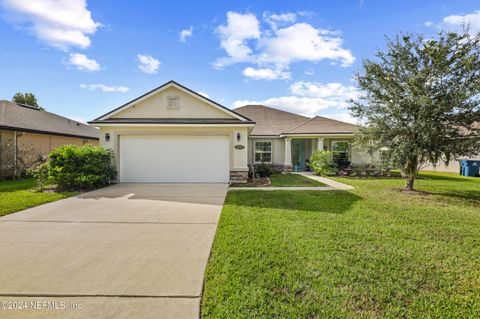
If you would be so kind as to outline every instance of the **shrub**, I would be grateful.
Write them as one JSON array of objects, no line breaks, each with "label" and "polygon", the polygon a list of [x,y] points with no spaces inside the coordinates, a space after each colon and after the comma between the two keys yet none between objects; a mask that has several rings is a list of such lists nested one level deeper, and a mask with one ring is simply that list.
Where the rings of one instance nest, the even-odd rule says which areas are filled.
[{"label": "shrub", "polygon": [[259,177],[269,177],[273,174],[273,170],[271,165],[263,162],[255,166],[255,173],[258,174]]},{"label": "shrub", "polygon": [[106,185],[116,176],[116,171],[113,164],[113,151],[102,147],[90,145],[79,146],[71,145],[64,145],[54,150],[49,154],[50,160],[48,164],[48,174],[52,181],[61,189],[71,190],[74,189],[89,189]]},{"label": "shrub", "polygon": [[315,151],[310,158],[310,166],[316,174],[322,175],[323,176],[331,174],[335,174],[336,170],[333,165],[333,153],[329,151]]},{"label": "shrub", "polygon": [[40,164],[35,167],[28,169],[28,175],[32,176],[36,179],[37,187],[38,190],[42,190],[52,182],[49,173],[49,162],[45,162]]}]

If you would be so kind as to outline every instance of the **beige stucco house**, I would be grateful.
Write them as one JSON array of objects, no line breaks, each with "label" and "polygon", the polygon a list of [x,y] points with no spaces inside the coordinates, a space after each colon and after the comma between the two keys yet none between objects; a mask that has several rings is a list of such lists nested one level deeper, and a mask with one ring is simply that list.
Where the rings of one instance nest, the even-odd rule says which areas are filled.
[{"label": "beige stucco house", "polygon": [[250,105],[231,110],[173,81],[171,81],[145,94],[88,123],[100,129],[100,144],[115,151],[119,182],[218,182],[247,181],[249,165],[263,162],[272,164],[277,170],[304,170],[308,164],[307,160],[315,150],[332,150],[354,163],[366,163],[372,161],[368,154],[351,144],[356,125],[321,117],[311,118],[260,105]]},{"label": "beige stucco house", "polygon": [[51,150],[65,144],[81,145],[90,144],[98,145],[98,130],[90,126],[59,115],[26,105],[19,104],[4,100],[0,100],[0,177],[10,177],[18,174],[17,170],[21,170],[26,168],[40,156],[45,156],[49,154]]}]

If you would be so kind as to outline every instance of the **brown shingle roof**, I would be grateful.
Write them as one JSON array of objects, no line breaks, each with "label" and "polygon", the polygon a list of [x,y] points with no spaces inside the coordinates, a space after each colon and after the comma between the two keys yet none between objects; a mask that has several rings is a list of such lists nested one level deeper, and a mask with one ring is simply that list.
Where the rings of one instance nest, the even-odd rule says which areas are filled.
[{"label": "brown shingle roof", "polygon": [[358,129],[357,125],[352,124],[319,116],[316,116],[303,123],[284,132],[286,134],[353,134],[356,129]]},{"label": "brown shingle roof", "polygon": [[277,136],[283,134],[352,134],[359,126],[319,116],[311,118],[288,112],[261,105],[247,105],[234,110],[256,122],[256,124],[251,135],[255,136]]},{"label": "brown shingle roof", "polygon": [[279,135],[285,131],[308,120],[309,118],[304,116],[260,105],[247,105],[236,109],[234,111],[256,122],[256,124],[251,134],[254,136],[270,136]]},{"label": "brown shingle roof", "polygon": [[41,110],[25,105],[18,104],[4,100],[0,100],[0,128],[15,130],[21,130],[47,134],[51,134],[77,137],[93,139],[98,139],[99,137],[98,129],[82,123],[45,111]]}]

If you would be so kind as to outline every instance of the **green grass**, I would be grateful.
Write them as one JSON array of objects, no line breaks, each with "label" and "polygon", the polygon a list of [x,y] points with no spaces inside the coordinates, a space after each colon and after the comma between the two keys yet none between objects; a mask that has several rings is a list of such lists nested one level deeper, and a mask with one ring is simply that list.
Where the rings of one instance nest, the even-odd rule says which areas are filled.
[{"label": "green grass", "polygon": [[298,174],[274,174],[270,176],[271,183],[272,184],[268,186],[277,187],[310,187],[325,186],[325,184]]},{"label": "green grass", "polygon": [[423,173],[424,179],[417,181],[417,189],[432,193],[428,195],[414,195],[398,192],[405,182],[400,179],[337,179],[355,187],[353,191],[230,191],[227,196],[207,269],[202,311],[203,318],[474,318],[480,315],[480,178],[466,178],[449,174]]},{"label": "green grass", "polygon": [[0,181],[0,216],[2,216],[22,210],[31,207],[54,201],[77,194],[72,192],[55,193],[35,192],[35,188],[36,184],[34,179],[24,179],[26,180],[12,181]]}]

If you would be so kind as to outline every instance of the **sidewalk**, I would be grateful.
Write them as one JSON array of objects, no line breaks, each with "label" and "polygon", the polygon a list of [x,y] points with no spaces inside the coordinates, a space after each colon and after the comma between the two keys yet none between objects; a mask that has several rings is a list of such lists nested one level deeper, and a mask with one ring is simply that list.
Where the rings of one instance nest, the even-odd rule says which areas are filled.
[{"label": "sidewalk", "polygon": [[310,190],[320,191],[343,190],[350,190],[355,188],[349,185],[344,184],[333,180],[316,175],[312,172],[295,172],[291,174],[297,174],[302,175],[308,178],[318,181],[328,186],[312,187],[230,187],[229,190],[258,190],[265,191],[286,190],[290,191],[293,190],[297,190],[301,191]]}]

